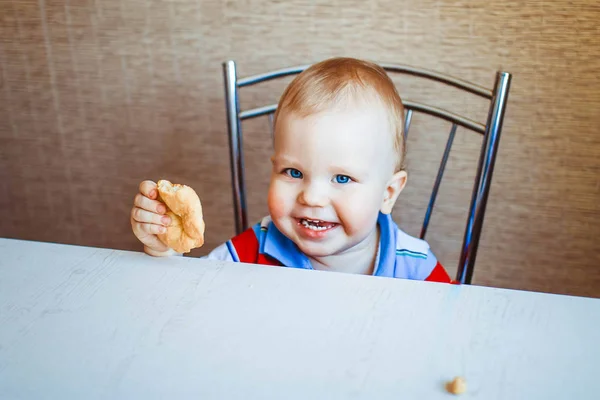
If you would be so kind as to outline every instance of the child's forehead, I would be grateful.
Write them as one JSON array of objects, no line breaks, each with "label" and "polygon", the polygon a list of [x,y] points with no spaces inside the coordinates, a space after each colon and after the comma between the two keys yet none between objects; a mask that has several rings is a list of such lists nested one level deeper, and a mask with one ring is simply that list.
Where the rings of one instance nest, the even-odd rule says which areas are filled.
[{"label": "child's forehead", "polygon": [[289,120],[310,120],[312,123],[327,119],[354,120],[363,120],[366,118],[379,119],[384,118],[388,120],[389,112],[386,106],[378,98],[372,97],[356,97],[328,103],[321,104],[312,109],[298,110],[287,108],[280,110],[280,118],[286,118]]},{"label": "child's forehead", "polygon": [[340,104],[325,108],[316,112],[306,114],[292,111],[282,111],[274,133],[276,137],[282,133],[299,135],[298,139],[306,138],[307,131],[328,136],[343,133],[340,138],[345,140],[359,136],[368,136],[371,141],[389,141],[394,134],[387,111],[382,105],[375,102],[364,103]]},{"label": "child's forehead", "polygon": [[314,155],[327,154],[321,159],[330,159],[333,164],[337,159],[349,157],[353,158],[394,157],[393,135],[387,116],[377,108],[363,107],[362,108],[332,109],[319,113],[306,116],[302,116],[292,113],[282,116],[282,120],[275,132],[276,153],[294,155],[308,152]]}]

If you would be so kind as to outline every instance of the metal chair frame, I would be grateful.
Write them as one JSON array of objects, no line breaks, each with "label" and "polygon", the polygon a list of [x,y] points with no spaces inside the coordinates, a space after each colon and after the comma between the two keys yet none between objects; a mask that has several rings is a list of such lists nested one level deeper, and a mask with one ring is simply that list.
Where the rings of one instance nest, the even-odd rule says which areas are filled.
[{"label": "metal chair frame", "polygon": [[[456,279],[459,283],[470,284],[472,279],[496,157],[510,88],[511,73],[497,71],[494,85],[491,90],[473,83],[434,71],[405,65],[379,64],[388,72],[398,73],[415,76],[443,83],[481,97],[490,101],[487,120],[484,124],[440,108],[408,100],[402,100],[406,110],[404,135],[408,134],[413,112],[424,113],[447,121],[452,124],[444,152],[440,164],[420,234],[421,239],[425,237],[456,131],[458,126],[483,135],[483,139],[468,214]],[[301,73],[311,65],[304,65],[286,68],[238,79],[235,61],[230,60],[223,63],[225,94],[229,140],[231,173],[236,234],[243,232],[248,226],[241,121],[267,115],[271,123],[277,104],[240,111],[239,100],[239,89],[266,81]]]}]

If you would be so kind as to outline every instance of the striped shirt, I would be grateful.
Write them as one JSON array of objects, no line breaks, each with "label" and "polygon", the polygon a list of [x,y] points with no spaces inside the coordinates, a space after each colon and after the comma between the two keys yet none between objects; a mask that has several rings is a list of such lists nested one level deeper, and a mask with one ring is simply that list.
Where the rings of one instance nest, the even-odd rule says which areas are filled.
[{"label": "striped shirt", "polygon": [[[451,283],[451,279],[430,249],[429,245],[423,240],[411,236],[399,229],[390,216],[380,213],[378,219],[378,223],[380,231],[380,242],[373,275],[377,276]],[[210,259],[306,269],[313,269],[309,259],[292,241],[281,233],[275,226],[270,217],[265,217],[262,221],[213,250],[206,258]]]}]

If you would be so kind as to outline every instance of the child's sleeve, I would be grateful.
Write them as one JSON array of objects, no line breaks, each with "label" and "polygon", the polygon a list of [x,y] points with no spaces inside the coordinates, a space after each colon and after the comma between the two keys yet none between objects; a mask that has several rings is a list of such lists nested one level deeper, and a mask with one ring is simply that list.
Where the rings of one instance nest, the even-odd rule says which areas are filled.
[{"label": "child's sleeve", "polygon": [[429,275],[425,280],[426,281],[434,282],[449,283],[453,283],[453,282],[448,274],[445,269],[439,261],[436,264],[436,265]]},{"label": "child's sleeve", "polygon": [[233,263],[234,259],[232,255],[226,242],[217,247],[213,250],[206,256],[201,258],[212,260],[225,261],[229,261]]},{"label": "child's sleeve", "polygon": [[256,263],[257,261],[259,251],[259,243],[255,231],[260,229],[260,225],[250,228],[221,245],[216,248],[205,257],[205,259],[235,262]]},{"label": "child's sleeve", "polygon": [[449,283],[454,283],[445,269],[432,252],[429,249],[427,258],[429,266],[430,271],[428,275],[424,280],[432,282]]}]

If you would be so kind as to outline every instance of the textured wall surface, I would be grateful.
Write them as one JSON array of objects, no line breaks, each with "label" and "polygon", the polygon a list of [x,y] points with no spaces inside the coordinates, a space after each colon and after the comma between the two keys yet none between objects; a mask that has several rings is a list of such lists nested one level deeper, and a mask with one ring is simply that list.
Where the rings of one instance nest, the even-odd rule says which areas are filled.
[{"label": "textured wall surface", "polygon": [[[341,55],[408,64],[434,69],[491,87],[497,68],[515,74],[474,279],[476,284],[600,297],[600,74],[600,7],[593,1],[419,1],[273,1],[113,0],[53,1],[9,0],[0,2],[0,236],[124,249],[141,249],[130,230],[128,216],[140,180],[165,178],[193,186],[202,196],[208,230],[206,247],[191,253],[199,256],[234,234],[221,65],[225,59],[236,59],[241,76]],[[481,137],[460,129],[427,238],[443,263],[454,274]],[[415,118],[409,141],[409,184],[395,211],[396,221],[408,232],[417,235],[449,126],[420,115]],[[264,214],[269,167],[269,133],[266,119],[245,123],[245,150],[252,221]],[[397,77],[402,97],[431,103],[483,120],[486,106],[477,98],[412,78]],[[241,92],[242,108],[275,102],[287,80]]]}]

